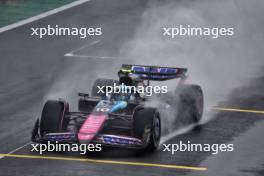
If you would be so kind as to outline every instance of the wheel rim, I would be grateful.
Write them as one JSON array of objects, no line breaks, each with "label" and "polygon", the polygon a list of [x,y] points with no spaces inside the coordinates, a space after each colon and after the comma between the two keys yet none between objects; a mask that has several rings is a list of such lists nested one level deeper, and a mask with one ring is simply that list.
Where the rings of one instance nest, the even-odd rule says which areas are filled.
[{"label": "wheel rim", "polygon": [[161,129],[160,120],[156,112],[154,118],[153,122],[153,126],[154,128],[153,133],[153,137],[156,144],[158,144],[160,137],[160,131]]}]

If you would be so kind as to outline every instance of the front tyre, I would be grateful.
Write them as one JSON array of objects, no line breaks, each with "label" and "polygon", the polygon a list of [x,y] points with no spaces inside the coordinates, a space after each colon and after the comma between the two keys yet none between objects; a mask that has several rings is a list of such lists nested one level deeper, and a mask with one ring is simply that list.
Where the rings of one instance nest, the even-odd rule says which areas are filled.
[{"label": "front tyre", "polygon": [[159,146],[160,139],[161,135],[161,125],[160,116],[158,112],[155,108],[142,108],[137,110],[136,110],[134,114],[133,129],[134,137],[144,140],[146,143],[146,147],[145,149],[153,151],[154,150],[156,150]]},{"label": "front tyre", "polygon": [[152,123],[152,127],[151,131],[150,142],[148,146],[151,150],[156,150],[159,146],[161,135],[161,123],[159,115],[160,114],[156,112],[154,115]]},{"label": "front tyre", "polygon": [[65,118],[65,114],[69,111],[69,107],[68,103],[61,101],[54,100],[50,100],[46,102],[42,111],[42,113],[40,121],[40,134],[42,137],[46,134],[48,133],[52,133],[61,132],[66,130],[68,124],[68,120],[66,119]]}]

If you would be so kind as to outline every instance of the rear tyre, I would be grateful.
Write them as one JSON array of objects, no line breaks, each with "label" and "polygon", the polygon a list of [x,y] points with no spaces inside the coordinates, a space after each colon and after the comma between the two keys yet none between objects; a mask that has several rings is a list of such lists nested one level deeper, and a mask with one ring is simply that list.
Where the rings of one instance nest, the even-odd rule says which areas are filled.
[{"label": "rear tyre", "polygon": [[158,112],[155,108],[141,108],[143,109],[136,110],[134,114],[134,120],[133,125],[134,131],[133,129],[134,135],[135,137],[141,139],[146,141],[144,142],[147,142],[145,150],[146,149],[150,151],[156,150],[159,146],[160,139],[161,135],[161,125],[160,116]]},{"label": "rear tyre", "polygon": [[95,80],[92,88],[91,95],[97,97],[101,97],[105,96],[106,87],[104,90],[103,88],[104,92],[104,93],[100,91],[101,90],[97,87],[104,87],[109,86],[113,87],[115,85],[113,84],[119,85],[119,81],[112,79],[108,79],[100,78]]},{"label": "rear tyre", "polygon": [[179,113],[178,115],[182,116],[183,114],[184,118],[188,118],[192,121],[196,123],[197,123],[201,120],[203,113],[204,103],[204,99],[203,92],[200,86],[199,85],[187,84],[181,86],[178,91],[180,99],[180,103],[179,107],[180,107]]},{"label": "rear tyre", "polygon": [[40,135],[43,136],[47,133],[50,133],[61,132],[65,130],[66,130],[68,123],[67,119],[64,118],[66,113],[69,111],[69,105],[65,102],[53,100],[50,100],[46,102],[42,111],[42,113],[40,121]]}]

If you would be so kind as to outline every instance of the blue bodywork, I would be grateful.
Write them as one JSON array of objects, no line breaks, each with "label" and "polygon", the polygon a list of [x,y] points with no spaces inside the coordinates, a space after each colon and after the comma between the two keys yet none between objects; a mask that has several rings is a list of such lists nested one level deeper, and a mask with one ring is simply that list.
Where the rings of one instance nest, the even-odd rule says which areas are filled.
[{"label": "blue bodywork", "polygon": [[115,101],[115,103],[112,107],[111,112],[115,112],[122,109],[126,108],[128,103],[125,101]]},{"label": "blue bodywork", "polygon": [[126,108],[128,104],[126,101],[115,101],[105,100],[101,100],[97,105],[95,108],[95,111],[99,111],[108,113],[112,113],[122,109]]}]

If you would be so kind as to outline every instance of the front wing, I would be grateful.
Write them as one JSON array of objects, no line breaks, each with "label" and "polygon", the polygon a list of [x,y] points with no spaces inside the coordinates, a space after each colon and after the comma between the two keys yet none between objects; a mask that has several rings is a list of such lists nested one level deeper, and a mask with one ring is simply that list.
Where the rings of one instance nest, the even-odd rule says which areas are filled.
[{"label": "front wing", "polygon": [[[90,143],[101,144],[104,146],[122,147],[127,148],[133,148],[140,149],[145,147],[146,146],[146,142],[140,139],[132,137],[126,136],[116,135],[104,134],[100,134],[94,138]],[[78,139],[77,134],[70,132],[65,132],[61,133],[48,133],[43,136],[44,137],[38,138],[32,138],[33,142],[37,142],[40,143],[49,141],[51,142],[68,143],[79,143]]]}]

